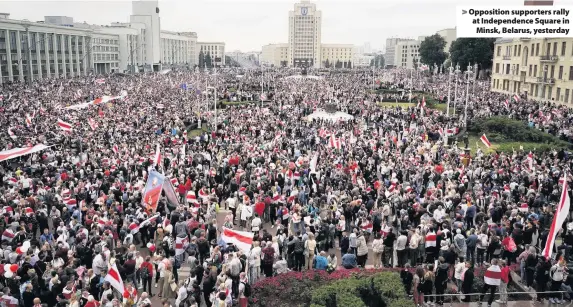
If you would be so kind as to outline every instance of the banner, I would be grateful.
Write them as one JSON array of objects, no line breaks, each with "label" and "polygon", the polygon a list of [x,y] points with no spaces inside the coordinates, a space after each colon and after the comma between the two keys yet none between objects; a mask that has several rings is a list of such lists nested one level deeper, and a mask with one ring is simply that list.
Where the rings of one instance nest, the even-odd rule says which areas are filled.
[{"label": "banner", "polygon": [[165,176],[155,171],[151,171],[147,180],[143,194],[144,196],[142,199],[142,205],[150,212],[155,213],[162,191],[165,192],[165,195],[169,204],[176,207],[180,205],[179,200],[170,180],[166,180]]},{"label": "banner", "polygon": [[0,162],[7,160],[34,153],[48,148],[52,146],[48,146],[41,144],[39,144],[32,147],[20,148],[16,148],[0,152]]},{"label": "banner", "polygon": [[155,171],[151,171],[148,177],[143,194],[142,203],[147,211],[155,213],[157,208],[157,207],[165,181],[165,177],[159,173]]}]

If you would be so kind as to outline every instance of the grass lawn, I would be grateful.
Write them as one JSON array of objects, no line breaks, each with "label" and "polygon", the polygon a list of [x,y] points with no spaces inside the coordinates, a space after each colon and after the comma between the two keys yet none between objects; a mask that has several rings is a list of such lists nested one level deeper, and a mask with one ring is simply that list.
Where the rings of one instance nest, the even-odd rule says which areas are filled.
[{"label": "grass lawn", "polygon": [[[520,146],[522,146],[524,151],[527,152],[531,151],[533,152],[546,151],[554,149],[560,149],[561,147],[557,145],[548,144],[532,142],[522,142],[516,141],[500,142],[502,143],[491,141],[491,146],[488,150],[478,136],[470,135],[469,140],[469,145],[471,149],[472,155],[477,151],[478,145],[484,153],[493,153],[495,150],[503,152],[511,152],[520,150]],[[461,138],[460,138],[457,146],[463,146],[463,142]]]},{"label": "grass lawn", "polygon": [[201,135],[203,132],[207,131],[207,126],[206,124],[202,124],[202,128],[201,129],[197,129],[191,130],[188,132],[188,138],[194,138]]},{"label": "grass lawn", "polygon": [[398,107],[405,108],[412,107],[416,107],[416,103],[398,102],[399,103],[394,102],[386,101],[388,102],[382,102],[377,104],[382,107],[394,108],[398,106]]}]

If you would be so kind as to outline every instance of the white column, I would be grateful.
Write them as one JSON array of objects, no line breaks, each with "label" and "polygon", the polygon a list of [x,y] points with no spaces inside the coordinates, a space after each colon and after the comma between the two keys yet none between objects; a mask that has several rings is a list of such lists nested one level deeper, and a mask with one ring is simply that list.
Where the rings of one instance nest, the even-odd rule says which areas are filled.
[{"label": "white column", "polygon": [[81,76],[80,60],[79,45],[79,36],[76,35],[75,38],[76,56],[76,68],[77,76]]},{"label": "white column", "polygon": [[18,74],[19,72],[18,79],[23,82],[24,78],[22,61],[22,53],[21,46],[22,40],[20,31],[16,31],[16,44],[17,48],[18,66]]},{"label": "white column", "polygon": [[37,77],[37,79],[41,79],[43,78],[42,69],[42,64],[40,48],[40,44],[43,44],[43,40],[45,40],[45,37],[41,39],[42,35],[42,34],[46,35],[44,34],[46,33],[38,33],[40,32],[36,33],[36,40],[34,44],[36,48],[37,68],[38,72]]},{"label": "white column", "polygon": [[7,57],[8,69],[8,73],[9,81],[13,81],[13,67],[12,58],[10,30],[4,30],[6,39],[5,38],[6,43]]},{"label": "white column", "polygon": [[84,36],[82,36],[82,45],[83,63],[83,69],[84,75],[87,75],[88,73],[87,67],[88,67],[87,63],[89,60],[89,59],[86,54],[87,53],[86,42],[86,37]]},{"label": "white column", "polygon": [[27,48],[27,63],[28,67],[26,72],[25,73],[27,76],[29,73],[29,79],[30,77],[32,81],[36,79],[35,78],[33,70],[31,47],[31,35],[29,31],[27,31],[25,35],[26,44]]},{"label": "white column", "polygon": [[62,75],[59,77],[63,77],[66,78],[67,76],[67,70],[65,50],[65,41],[66,37],[65,35],[61,35],[60,45],[61,49],[62,65]]},{"label": "white column", "polygon": [[68,65],[70,73],[70,77],[74,77],[73,53],[73,49],[71,35],[67,35],[68,47],[69,48],[68,51],[69,52],[68,59]]},{"label": "white column", "polygon": [[50,61],[49,42],[48,38],[49,34],[48,33],[44,33],[44,41],[42,42],[44,45],[45,53],[44,51],[46,62],[46,73],[48,74],[45,76],[49,78],[53,76],[52,75]]},{"label": "white column", "polygon": [[59,73],[59,68],[57,48],[57,34],[54,33],[52,39],[53,51],[54,63],[54,67],[55,71],[52,77],[59,78],[60,74]]}]

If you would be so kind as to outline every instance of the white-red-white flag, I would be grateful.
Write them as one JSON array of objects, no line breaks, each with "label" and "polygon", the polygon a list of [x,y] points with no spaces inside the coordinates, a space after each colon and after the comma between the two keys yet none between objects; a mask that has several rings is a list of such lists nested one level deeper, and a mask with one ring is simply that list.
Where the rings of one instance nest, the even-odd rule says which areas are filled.
[{"label": "white-red-white flag", "polygon": [[107,275],[105,276],[104,280],[109,282],[111,286],[115,288],[118,291],[123,294],[125,290],[123,282],[118,269],[117,268],[116,264],[114,262],[108,271]]},{"label": "white-red-white flag", "polygon": [[530,171],[533,167],[533,155],[531,151],[530,151],[527,157],[527,158],[529,169]]},{"label": "white-red-white flag", "polygon": [[[544,250],[543,251],[543,255],[546,259],[550,258],[553,252],[553,248],[555,243],[555,239],[557,234],[566,220],[569,214],[570,204],[570,200],[568,190],[568,183],[566,179],[564,179],[563,182],[561,196],[559,204],[557,205],[549,233]],[[564,174],[563,178],[566,178],[566,174]]]},{"label": "white-red-white flag", "polygon": [[250,232],[238,231],[230,229],[223,227],[223,230],[221,234],[221,240],[228,244],[231,243],[238,247],[241,251],[245,252],[249,252],[251,248],[253,240],[254,233]]},{"label": "white-red-white flag", "polygon": [[188,238],[186,237],[182,237],[184,238],[178,236],[177,238],[176,236],[175,249],[175,255],[177,256],[183,254],[189,243]]},{"label": "white-red-white flag", "polygon": [[161,159],[160,144],[157,144],[156,149],[156,151],[153,162],[153,166],[155,167],[159,165],[160,165]]},{"label": "white-red-white flag", "polygon": [[480,138],[480,139],[484,145],[488,148],[492,147],[490,142],[487,138],[485,134],[483,134]]},{"label": "white-red-white flag", "polygon": [[26,125],[27,127],[31,127],[32,123],[32,117],[28,114],[27,113],[25,119]]},{"label": "white-red-white flag", "polygon": [[98,126],[94,119],[93,118],[89,118],[88,121],[89,126],[90,124],[91,129],[95,131],[96,130]]},{"label": "white-red-white flag", "polygon": [[72,129],[72,124],[62,121],[64,120],[58,119],[57,124],[61,129],[67,132],[70,132]]},{"label": "white-red-white flag", "polygon": [[14,132],[13,132],[11,128],[8,128],[8,133],[11,139],[12,138],[14,140],[18,139],[17,138],[17,137]]}]

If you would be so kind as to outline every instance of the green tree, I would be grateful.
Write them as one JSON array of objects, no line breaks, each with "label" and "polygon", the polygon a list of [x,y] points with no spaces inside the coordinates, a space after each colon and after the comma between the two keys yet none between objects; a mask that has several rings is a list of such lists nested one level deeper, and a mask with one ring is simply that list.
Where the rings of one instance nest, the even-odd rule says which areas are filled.
[{"label": "green tree", "polygon": [[210,53],[207,53],[205,57],[205,63],[207,67],[208,68],[212,68],[213,66],[213,64],[212,59]]},{"label": "green tree", "polygon": [[480,69],[491,69],[492,65],[492,60],[494,52],[494,46],[495,38],[458,38],[451,44],[449,52],[450,52],[451,63],[459,64],[464,70],[469,63],[472,65],[476,63],[479,64]]},{"label": "green tree", "polygon": [[370,63],[370,67],[376,67],[377,69],[378,65],[377,67],[377,62],[375,62],[375,59],[371,59]]},{"label": "green tree", "polygon": [[385,66],[385,59],[383,55],[381,54],[375,56],[375,60],[377,64],[376,63],[376,68],[384,68]]},{"label": "green tree", "polygon": [[330,68],[330,62],[327,58],[324,64],[325,68]]},{"label": "green tree", "polygon": [[205,56],[202,50],[201,50],[199,54],[199,58],[198,62],[199,61],[198,65],[200,69],[203,69],[205,65]]},{"label": "green tree", "polygon": [[419,49],[419,53],[421,58],[421,62],[427,64],[428,66],[432,66],[435,64],[440,65],[447,59],[447,54],[444,50],[446,43],[443,37],[438,34],[433,35],[425,38],[420,45]]}]

